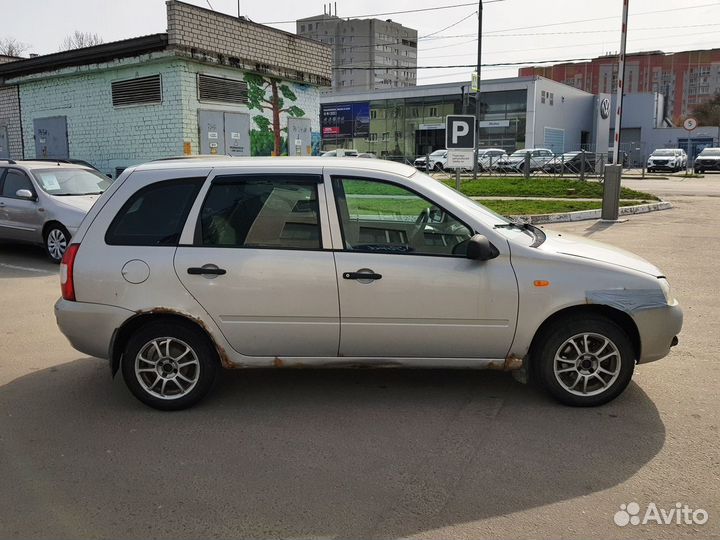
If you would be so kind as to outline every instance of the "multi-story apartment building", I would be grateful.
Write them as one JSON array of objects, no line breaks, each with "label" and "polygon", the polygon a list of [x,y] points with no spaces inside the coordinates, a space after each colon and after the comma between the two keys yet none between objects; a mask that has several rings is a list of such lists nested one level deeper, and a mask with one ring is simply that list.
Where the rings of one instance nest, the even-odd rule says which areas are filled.
[{"label": "multi-story apartment building", "polygon": [[333,91],[354,89],[359,91],[388,88],[415,86],[417,78],[417,31],[390,20],[368,19],[344,19],[331,14],[325,14],[296,20],[296,33],[301,36],[317,40],[329,44],[333,47],[333,72],[332,83]]},{"label": "multi-story apartment building", "polygon": [[[692,110],[695,106],[708,100],[720,89],[720,49],[666,53],[659,51],[635,53],[626,55],[625,94],[658,92],[664,96],[666,105],[665,116],[670,119],[677,125],[686,117],[692,114]],[[520,68],[519,76],[540,75],[595,94],[602,93],[614,93],[617,85],[618,65],[618,55],[607,55],[585,62]]]}]

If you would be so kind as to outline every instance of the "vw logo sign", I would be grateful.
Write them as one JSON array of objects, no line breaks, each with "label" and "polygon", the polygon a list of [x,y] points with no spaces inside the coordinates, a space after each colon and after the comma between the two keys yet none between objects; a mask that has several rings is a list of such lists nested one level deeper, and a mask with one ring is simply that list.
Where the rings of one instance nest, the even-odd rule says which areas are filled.
[{"label": "vw logo sign", "polygon": [[607,98],[605,98],[601,101],[600,106],[600,115],[602,119],[606,119],[609,117],[610,109],[610,100]]}]

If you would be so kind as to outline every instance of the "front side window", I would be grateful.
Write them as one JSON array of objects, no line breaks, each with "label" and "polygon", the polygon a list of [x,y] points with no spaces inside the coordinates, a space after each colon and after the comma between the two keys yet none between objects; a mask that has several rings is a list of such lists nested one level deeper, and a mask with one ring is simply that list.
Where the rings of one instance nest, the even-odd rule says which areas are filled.
[{"label": "front side window", "polygon": [[246,176],[220,177],[215,179],[201,210],[199,228],[200,241],[203,246],[289,249],[322,249],[319,217],[318,188],[319,177],[309,175],[271,176]]},{"label": "front side window", "polygon": [[128,199],[116,216],[108,229],[105,239],[108,245],[157,246],[176,246],[188,215],[204,179],[203,178],[166,181],[153,184],[141,189]]},{"label": "front side window", "polygon": [[344,239],[344,250],[367,252],[428,255],[464,256],[467,243],[473,232],[464,224],[438,206],[406,188],[377,180],[333,178],[333,187]]},{"label": "front side window", "polygon": [[[24,189],[34,193],[34,190],[28,177],[20,171],[12,169],[8,169],[2,185],[2,191],[0,192],[0,196],[8,198],[18,198],[16,194],[18,190]],[[3,176],[0,173],[0,178]]]}]

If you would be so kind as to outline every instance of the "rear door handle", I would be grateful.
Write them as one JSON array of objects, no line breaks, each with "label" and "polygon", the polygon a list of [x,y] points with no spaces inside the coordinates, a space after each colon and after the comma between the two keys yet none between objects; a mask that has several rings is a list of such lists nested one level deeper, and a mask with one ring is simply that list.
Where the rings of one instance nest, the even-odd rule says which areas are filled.
[{"label": "rear door handle", "polygon": [[378,280],[382,278],[381,274],[369,272],[346,272],[342,274],[344,279],[355,280]]},{"label": "rear door handle", "polygon": [[226,270],[221,268],[213,267],[191,267],[187,269],[187,273],[193,275],[222,275],[226,274]]}]

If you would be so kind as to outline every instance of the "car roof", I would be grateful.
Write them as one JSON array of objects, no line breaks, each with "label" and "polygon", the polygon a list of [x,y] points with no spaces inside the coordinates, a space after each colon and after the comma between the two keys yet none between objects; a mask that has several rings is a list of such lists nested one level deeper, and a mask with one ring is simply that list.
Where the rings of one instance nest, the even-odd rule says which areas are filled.
[{"label": "car roof", "polygon": [[80,169],[87,170],[92,168],[87,165],[71,163],[51,161],[21,160],[6,160],[0,159],[0,167],[11,166],[25,168],[29,170],[54,168],[69,169]]},{"label": "car roof", "polygon": [[242,167],[254,168],[259,167],[289,167],[296,168],[300,171],[305,168],[313,168],[331,166],[335,169],[363,169],[387,172],[409,177],[417,172],[415,168],[393,161],[380,159],[372,160],[357,157],[323,157],[321,160],[319,156],[291,157],[262,157],[198,156],[163,159],[139,165],[133,169],[139,171],[145,170],[180,169],[192,167],[222,169],[228,169]]}]

